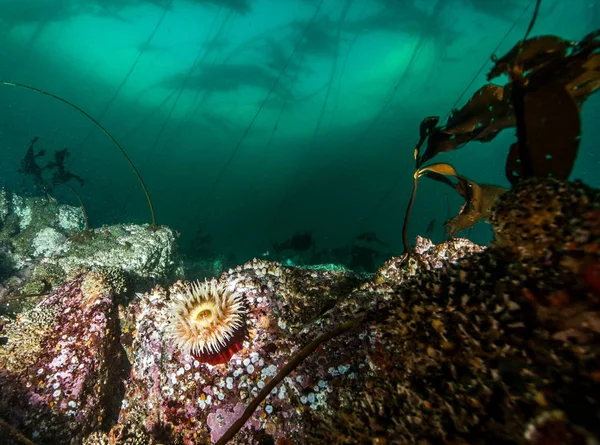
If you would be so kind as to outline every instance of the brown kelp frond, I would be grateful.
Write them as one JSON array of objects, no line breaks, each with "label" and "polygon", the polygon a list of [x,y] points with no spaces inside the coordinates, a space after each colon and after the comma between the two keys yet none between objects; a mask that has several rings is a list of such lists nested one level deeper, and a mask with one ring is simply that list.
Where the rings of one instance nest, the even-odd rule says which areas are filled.
[{"label": "brown kelp frond", "polygon": [[[445,222],[447,234],[452,237],[462,230],[471,228],[480,220],[490,220],[493,206],[497,198],[508,190],[494,185],[479,184],[457,173],[454,167],[447,163],[435,163],[417,169],[414,174],[413,191],[405,215],[402,235],[404,244],[405,252],[409,251],[407,232],[410,215],[415,198],[419,178],[425,176],[444,183],[454,189],[466,200],[458,215]],[[455,178],[457,182],[453,182],[450,178]]]},{"label": "brown kelp frond", "polygon": [[[448,233],[452,236],[461,230],[472,227],[478,220],[489,218],[495,199],[507,190],[490,185],[480,185],[460,175],[448,164],[422,165],[437,154],[454,150],[473,140],[490,141],[503,129],[516,126],[518,141],[511,146],[506,162],[505,173],[511,185],[529,177],[568,179],[578,154],[581,132],[580,110],[588,96],[600,89],[600,30],[592,32],[578,42],[571,42],[551,35],[527,39],[540,5],[539,0],[525,39],[496,61],[487,79],[505,74],[510,78],[505,86],[490,83],[481,87],[463,107],[453,111],[445,125],[438,126],[439,117],[426,117],[421,124],[419,141],[414,152],[416,163],[413,191],[405,216],[403,231],[404,249],[408,253],[407,230],[408,221],[416,193],[418,177],[425,175],[450,185],[465,198],[466,203],[459,214],[446,223]],[[447,177],[456,177],[456,185]],[[426,149],[421,154],[421,147],[426,143]]]},{"label": "brown kelp frond", "polygon": [[[460,231],[471,228],[480,220],[487,220],[491,217],[493,205],[495,204],[497,198],[509,189],[493,185],[483,184],[479,184],[457,173],[453,166],[449,164],[440,163],[427,166],[417,171],[417,177],[426,176],[444,183],[452,187],[465,199],[465,203],[461,209],[459,214],[445,222],[446,229],[449,236],[454,236]],[[456,184],[451,181],[448,176],[456,178],[457,182]]]},{"label": "brown kelp frond", "polygon": [[[484,142],[492,140],[503,129],[517,126],[517,114],[530,117],[529,125],[533,126],[535,121],[540,122],[539,114],[553,120],[555,125],[551,127],[544,125],[544,132],[538,132],[532,127],[530,132],[546,134],[546,142],[554,140],[569,129],[567,138],[577,139],[579,135],[574,128],[579,126],[576,115],[588,96],[600,88],[600,43],[598,39],[599,31],[587,35],[581,42],[572,42],[553,36],[535,37],[518,44],[497,61],[487,78],[491,79],[503,74],[510,74],[510,81],[504,86],[491,83],[482,86],[463,107],[452,112],[446,124],[435,128],[430,133],[425,151],[417,164],[421,165],[440,153],[454,150],[475,139]],[[515,101],[520,96],[526,102],[523,109],[515,110]],[[555,142],[549,145],[556,147],[562,145]],[[557,101],[565,106],[555,106]],[[519,66],[516,71],[510,66]],[[573,108],[572,101],[579,109]]]},{"label": "brown kelp frond", "polygon": [[90,120],[106,135],[122,154],[132,169],[136,176],[145,194],[149,207],[151,215],[151,222],[152,226],[156,226],[156,220],[153,205],[148,191],[140,174],[130,158],[125,151],[112,135],[95,119],[81,108],[65,99],[44,90],[33,87],[27,85],[4,80],[0,80],[0,84],[8,86],[21,88],[36,92],[46,96],[50,97],[70,106]]},{"label": "brown kelp frond", "polygon": [[[558,82],[553,82],[525,95],[523,122],[526,128],[526,149],[521,148],[522,141],[514,143],[511,147],[507,158],[505,172],[507,178],[512,184],[516,184],[519,180],[530,176],[541,177],[554,177],[558,179],[568,179],[573,168],[578,152],[581,129],[581,121],[577,105],[565,89]],[[524,156],[528,157],[529,171],[525,170]]]},{"label": "brown kelp frond", "polygon": [[566,56],[569,48],[573,47],[576,42],[571,42],[556,36],[550,35],[540,36],[524,41],[522,45],[517,45],[511,49],[508,53],[495,61],[495,65],[488,74],[487,79],[489,81],[503,74],[510,74],[517,56],[519,56],[519,61],[525,72],[529,72],[534,71],[542,67],[555,60]]}]

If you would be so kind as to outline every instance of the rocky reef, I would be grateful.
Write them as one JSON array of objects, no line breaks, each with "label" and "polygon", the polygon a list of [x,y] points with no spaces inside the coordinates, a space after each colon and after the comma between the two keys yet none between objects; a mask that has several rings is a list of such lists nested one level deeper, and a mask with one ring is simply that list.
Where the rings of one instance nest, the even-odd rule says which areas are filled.
[{"label": "rocky reef", "polygon": [[183,276],[183,270],[177,252],[176,236],[172,230],[166,227],[155,228],[131,224],[122,224],[86,230],[84,215],[80,208],[57,203],[53,198],[23,197],[0,189],[0,302],[8,304],[1,311],[16,314],[35,299],[21,297],[36,297],[48,295],[56,286],[64,283],[85,269],[100,268],[112,268],[122,270],[128,278],[130,291],[141,291],[158,282],[171,282]]},{"label": "rocky reef", "polygon": [[[0,332],[0,416],[7,443],[19,443],[20,434],[39,444],[190,444],[223,442],[228,429],[243,416],[248,406],[274,378],[282,378],[230,441],[239,444],[390,444],[394,443],[439,444],[529,443],[540,444],[597,443],[600,437],[600,193],[579,182],[530,179],[501,196],[492,217],[496,241],[487,249],[458,238],[437,246],[421,238],[411,255],[390,259],[373,277],[334,268],[296,268],[257,259],[223,273],[215,282],[193,285],[182,281],[125,298],[125,279],[121,268],[93,267],[80,271],[37,304],[9,321]],[[317,347],[285,376],[277,375],[308,343],[342,325],[347,327]],[[215,349],[189,349],[190,342],[206,344],[207,331],[217,339]],[[218,337],[235,320],[229,335]]]}]

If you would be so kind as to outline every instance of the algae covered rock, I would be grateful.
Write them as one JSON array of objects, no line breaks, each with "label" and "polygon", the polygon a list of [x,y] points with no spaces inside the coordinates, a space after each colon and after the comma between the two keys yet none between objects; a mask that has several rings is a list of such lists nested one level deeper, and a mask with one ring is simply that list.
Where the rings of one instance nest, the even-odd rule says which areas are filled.
[{"label": "algae covered rock", "polygon": [[140,281],[152,283],[178,279],[182,274],[181,262],[178,256],[175,235],[171,229],[166,227],[153,228],[147,225],[124,224],[96,229],[82,239],[71,243],[70,248],[64,253],[50,260],[60,266],[68,273],[80,267],[87,267],[98,266],[119,268],[129,273]]},{"label": "algae covered rock", "polygon": [[[489,443],[595,443],[599,441],[600,373],[600,219],[592,218],[600,205],[596,191],[551,180],[525,182],[503,196],[494,217],[497,242],[487,250],[459,238],[437,246],[421,238],[411,256],[389,260],[374,277],[334,268],[295,268],[257,259],[204,283],[177,282],[166,288],[158,287],[116,307],[107,289],[123,289],[118,278],[95,280],[84,274],[58,289],[43,307],[42,313],[26,312],[16,321],[3,326],[0,359],[7,371],[0,375],[2,396],[19,408],[11,412],[2,404],[2,418],[31,438],[42,433],[33,426],[54,424],[67,428],[59,440],[82,441],[88,445],[110,444],[221,443],[237,420],[245,420],[230,442],[236,444]],[[52,377],[48,364],[59,366],[71,382],[85,382],[73,389],[76,403],[87,403],[86,426],[70,426],[62,417],[71,399],[53,399],[44,378],[62,398],[64,381]],[[549,225],[522,210],[541,190],[556,205],[541,216]],[[79,378],[77,367],[87,357],[93,371]],[[266,389],[265,399],[245,418],[247,407]],[[104,398],[82,389],[99,387],[113,397]],[[107,365],[105,351],[111,351],[120,366]],[[514,220],[520,222],[513,235],[504,232]],[[77,308],[78,320],[68,318],[71,305]],[[50,437],[55,431],[52,426],[43,433]],[[101,324],[105,331],[87,329]],[[86,345],[75,349],[73,341]]]},{"label": "algae covered rock", "polygon": [[[41,295],[50,291],[57,285],[82,270],[97,267],[118,268],[128,273],[134,286],[153,285],[158,282],[171,282],[181,277],[183,273],[177,250],[175,233],[167,227],[136,226],[131,223],[85,230],[85,222],[81,208],[59,204],[50,198],[25,198],[2,190],[0,194],[0,212],[4,222],[0,226],[0,257],[3,275],[9,282],[3,283],[4,295]],[[22,270],[32,269],[24,285],[19,277],[23,275]],[[8,312],[17,313],[21,306],[17,303],[11,303]]]},{"label": "algae covered rock", "polygon": [[101,429],[115,420],[122,392],[122,379],[128,372],[127,362],[119,342],[119,327],[115,299],[119,290],[119,279],[115,272],[99,271],[82,275],[57,289],[32,309],[21,314],[15,321],[4,326],[1,334],[4,340],[0,349],[0,416],[37,443],[77,443],[94,430]]}]

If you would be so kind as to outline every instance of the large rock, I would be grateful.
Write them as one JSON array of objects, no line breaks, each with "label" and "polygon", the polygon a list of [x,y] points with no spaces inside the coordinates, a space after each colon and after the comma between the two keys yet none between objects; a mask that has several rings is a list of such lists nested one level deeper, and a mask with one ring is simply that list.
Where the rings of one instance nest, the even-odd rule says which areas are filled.
[{"label": "large rock", "polygon": [[[0,417],[32,439],[35,443],[76,444],[93,431],[104,429],[115,421],[123,391],[122,379],[128,375],[126,356],[119,342],[118,312],[115,297],[124,291],[124,276],[116,270],[102,270],[82,275],[60,287],[32,309],[21,314],[16,321],[3,326],[0,350]],[[7,431],[0,431],[1,443],[8,443]]]},{"label": "large rock", "polygon": [[[168,227],[153,227],[146,225],[123,224],[85,230],[85,221],[80,208],[58,204],[55,200],[44,198],[24,198],[1,190],[0,195],[0,280],[0,299],[22,295],[44,295],[82,270],[97,267],[118,268],[128,273],[132,290],[146,290],[155,284],[171,282],[183,276],[182,264],[177,252],[176,234]],[[9,312],[16,312],[22,307],[13,303],[16,308],[9,307]]]},{"label": "large rock", "polygon": [[[116,399],[101,400],[84,390],[92,411],[112,420],[112,425],[93,423],[58,438],[94,444],[215,443],[240,418],[251,401],[304,346],[344,325],[346,329],[320,345],[291,371],[270,393],[231,441],[238,444],[461,443],[597,443],[599,439],[600,379],[600,226],[598,193],[580,184],[549,181],[529,181],[502,196],[494,220],[497,243],[486,250],[462,239],[435,246],[420,238],[415,253],[388,261],[371,279],[347,271],[288,267],[256,259],[227,273],[205,286],[177,282],[168,289],[159,288],[135,298],[119,315],[120,339],[132,367],[123,392],[108,384]],[[19,417],[9,417],[12,425],[33,437],[32,423],[52,417],[27,417],[28,411],[54,413],[50,396],[27,388],[18,375],[28,375],[41,363],[60,363],[61,352],[50,342],[33,349],[30,355],[19,355],[1,345],[6,362],[27,363],[22,372],[10,371],[1,386],[13,401],[36,399],[39,406],[19,405]],[[63,289],[63,299],[83,302],[77,292],[70,298],[69,289],[82,289],[82,283],[76,280]],[[554,204],[537,219],[529,201],[534,196],[536,202]],[[7,327],[9,340],[25,329],[17,322]],[[51,318],[42,323],[59,332],[63,319]],[[119,376],[119,370],[104,369],[98,361],[99,376]],[[113,379],[87,376],[88,388]],[[114,344],[106,335],[95,342],[105,350]],[[80,322],[89,326],[91,313],[83,311]]]}]

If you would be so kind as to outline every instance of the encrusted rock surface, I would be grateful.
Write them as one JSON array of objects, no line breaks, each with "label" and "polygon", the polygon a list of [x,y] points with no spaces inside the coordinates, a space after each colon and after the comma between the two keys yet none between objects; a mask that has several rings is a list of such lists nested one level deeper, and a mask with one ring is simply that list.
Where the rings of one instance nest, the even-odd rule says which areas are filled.
[{"label": "encrusted rock surface", "polygon": [[[123,289],[124,277],[117,271],[104,270],[83,275],[60,287],[33,309],[22,314],[12,323],[2,329],[3,344],[0,348],[0,416],[16,428],[25,432],[35,443],[80,443],[85,436],[110,424],[118,412],[115,402],[123,392],[122,377],[127,375],[128,365],[119,340],[118,312],[114,298]],[[0,436],[7,439],[4,431]]]},{"label": "encrusted rock surface", "polygon": [[[134,285],[152,285],[158,282],[171,282],[183,276],[181,261],[177,253],[177,244],[174,232],[166,227],[152,228],[146,225],[123,224],[86,230],[81,208],[57,204],[54,200],[43,198],[25,198],[0,190],[0,277],[4,279],[0,291],[0,301],[9,296],[46,294],[82,269],[97,267],[118,268],[128,273]],[[14,312],[20,308],[15,302],[7,311]]]},{"label": "encrusted rock surface", "polygon": [[[350,320],[354,328],[320,345],[271,392],[231,442],[239,444],[346,444],[359,443],[380,444],[597,443],[600,436],[600,236],[600,195],[581,184],[549,180],[527,181],[501,198],[494,216],[496,243],[486,250],[461,239],[435,246],[420,238],[414,255],[390,260],[371,278],[341,270],[286,267],[258,259],[224,273],[219,279],[243,298],[245,313],[242,347],[223,363],[210,365],[201,358],[180,353],[165,327],[173,321],[172,296],[187,285],[179,281],[168,289],[157,287],[119,307],[119,319],[104,315],[115,327],[132,371],[94,365],[111,378],[95,380],[113,382],[125,377],[125,387],[107,383],[111,397],[104,399],[88,394],[90,411],[110,421],[58,437],[56,442],[96,444],[180,444],[215,443],[238,418],[256,395],[299,350],[319,336]],[[8,380],[0,387],[9,392],[16,382],[22,392],[11,400],[22,417],[1,416],[32,437],[34,427],[23,420],[35,399],[49,416],[63,416],[40,388],[26,387],[28,380]],[[0,347],[4,361],[23,356],[24,371],[13,375],[26,376],[41,362],[54,364],[62,354],[54,346],[30,348],[30,355],[8,347],[27,329],[18,321],[3,326],[8,343]],[[53,299],[82,305],[83,276],[59,289]],[[89,352],[115,347],[114,340],[106,334],[90,346],[79,344],[80,357],[97,356]],[[44,319],[40,336],[50,336],[58,318]],[[207,307],[191,312],[202,323]],[[534,210],[531,201],[554,204]],[[96,311],[109,306],[109,300],[100,299]],[[27,312],[20,320],[34,316]],[[99,290],[97,295],[113,295]]]}]

